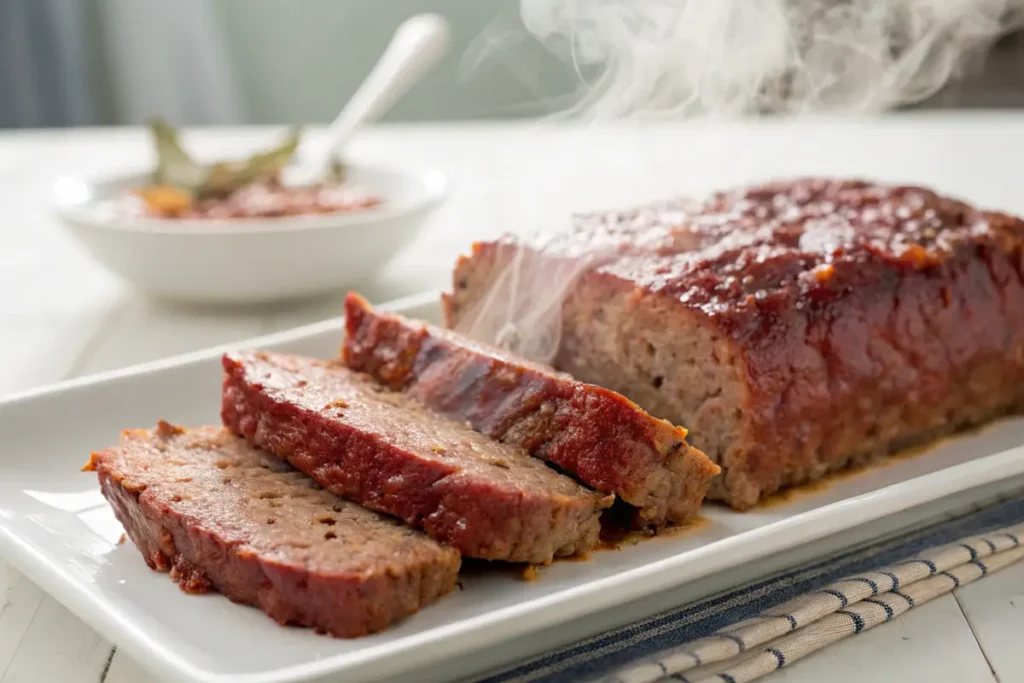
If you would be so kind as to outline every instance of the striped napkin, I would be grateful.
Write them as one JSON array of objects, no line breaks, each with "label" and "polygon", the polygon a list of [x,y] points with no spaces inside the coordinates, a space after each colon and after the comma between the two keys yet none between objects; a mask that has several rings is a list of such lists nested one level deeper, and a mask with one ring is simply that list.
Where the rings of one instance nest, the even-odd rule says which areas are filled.
[{"label": "striped napkin", "polygon": [[908,610],[1024,559],[1024,495],[1018,495],[987,506],[805,566],[694,603],[577,643],[489,675],[481,683],[592,681],[602,683],[648,683],[656,681],[682,681],[692,683],[744,683],[765,675],[839,641],[897,617]]}]

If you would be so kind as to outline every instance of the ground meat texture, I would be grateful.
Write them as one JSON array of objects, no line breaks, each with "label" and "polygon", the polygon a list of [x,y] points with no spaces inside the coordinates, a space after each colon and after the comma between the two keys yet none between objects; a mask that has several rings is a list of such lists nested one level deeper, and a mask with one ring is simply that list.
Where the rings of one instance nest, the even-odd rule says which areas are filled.
[{"label": "ground meat texture", "polygon": [[162,422],[154,431],[125,431],[119,445],[93,454],[86,469],[97,472],[103,494],[151,569],[167,572],[187,592],[217,591],[234,601],[258,606],[277,622],[306,626],[340,637],[355,637],[381,630],[437,600],[453,588],[461,562],[457,552],[398,522],[328,493],[278,459],[260,451],[218,426],[187,430]]},{"label": "ground meat texture", "polygon": [[525,450],[488,439],[465,425],[434,414],[402,394],[388,390],[366,376],[338,364],[284,354],[253,352],[226,355],[222,415],[226,426],[281,457],[331,491],[376,510],[394,515],[468,556],[494,560],[539,563],[592,548],[598,543],[600,511],[611,504],[613,497],[596,494],[530,456]]},{"label": "ground meat texture", "polygon": [[633,522],[641,526],[688,522],[700,506],[711,478],[720,471],[704,454],[685,443],[686,431],[649,415],[629,400],[607,389],[576,381],[570,376],[443,329],[375,311],[363,298],[351,293],[346,300],[346,334],[342,356],[350,368],[373,375],[375,379],[446,416],[470,424],[475,430],[500,441],[521,447],[599,491],[615,494],[639,510]]},{"label": "ground meat texture", "polygon": [[[455,267],[454,290],[444,301],[449,327],[474,327],[492,285],[514,260],[564,261],[600,249],[603,259],[576,280],[562,304],[561,337],[555,365],[580,379],[620,391],[652,413],[689,428],[691,441],[724,468],[708,495],[748,509],[765,495],[1022,408],[1024,395],[1024,224],[1017,218],[978,209],[919,187],[884,186],[858,181],[805,179],[716,194],[705,201],[670,202],[637,210],[579,217],[567,233],[477,244]],[[496,331],[483,329],[478,338],[493,337]]]}]

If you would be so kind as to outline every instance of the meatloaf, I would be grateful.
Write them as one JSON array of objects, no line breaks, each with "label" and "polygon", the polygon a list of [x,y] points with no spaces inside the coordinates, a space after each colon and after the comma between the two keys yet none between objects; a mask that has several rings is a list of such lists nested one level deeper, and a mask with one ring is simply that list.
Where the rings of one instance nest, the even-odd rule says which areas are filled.
[{"label": "meatloaf", "polygon": [[708,495],[745,510],[770,493],[1021,408],[1024,395],[1024,222],[1012,216],[978,209],[919,187],[888,186],[853,180],[801,179],[714,194],[704,201],[679,200],[629,211],[580,216],[565,233],[479,243],[454,268],[454,291],[444,299],[448,325],[488,342],[497,338],[494,305],[505,306],[515,295],[507,269],[525,264],[537,274],[572,270],[560,266],[589,254],[600,256],[569,285],[555,320],[555,366],[580,379],[621,392],[653,414],[689,427],[691,441],[724,468]]},{"label": "meatloaf", "polygon": [[283,354],[252,352],[226,355],[222,415],[225,426],[288,461],[330,491],[401,519],[467,555],[484,559],[536,563],[549,563],[554,557],[586,550],[598,543],[600,511],[611,504],[612,497],[594,493],[528,455],[525,450],[488,439],[462,424],[432,413],[400,393],[389,391],[366,375],[349,370],[340,364]]},{"label": "meatloaf", "polygon": [[198,593],[213,589],[236,601],[258,606],[277,622],[307,626],[341,637],[353,637],[379,631],[441,597],[453,587],[460,564],[459,554],[393,519],[378,514],[330,494],[278,459],[255,449],[220,427],[184,430],[162,421],[154,431],[125,431],[118,446],[94,453],[86,469],[97,472],[103,493],[128,534],[152,570],[165,571],[187,592]]},{"label": "meatloaf", "polygon": [[346,299],[346,334],[343,350],[344,362],[352,369],[371,374],[375,379],[446,416],[471,425],[476,430],[499,441],[525,448],[530,454],[551,463],[594,489],[615,494],[639,510],[635,520],[643,526],[687,522],[700,506],[711,478],[720,471],[704,454],[685,443],[686,430],[650,416],[629,400],[607,389],[576,381],[571,376],[440,328],[375,311],[363,298],[351,292]]}]

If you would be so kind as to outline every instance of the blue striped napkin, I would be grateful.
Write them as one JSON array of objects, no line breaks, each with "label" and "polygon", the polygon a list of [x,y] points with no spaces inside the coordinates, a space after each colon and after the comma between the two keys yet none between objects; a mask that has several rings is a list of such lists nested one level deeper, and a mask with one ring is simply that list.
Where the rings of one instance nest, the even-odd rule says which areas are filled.
[{"label": "blue striped napkin", "polygon": [[753,680],[844,638],[889,620],[919,604],[1024,558],[1024,495],[1016,495],[982,508],[901,534],[689,604],[525,661],[478,679],[480,683],[557,683],[584,681],[608,683],[640,683],[669,680],[697,683],[740,683]]}]

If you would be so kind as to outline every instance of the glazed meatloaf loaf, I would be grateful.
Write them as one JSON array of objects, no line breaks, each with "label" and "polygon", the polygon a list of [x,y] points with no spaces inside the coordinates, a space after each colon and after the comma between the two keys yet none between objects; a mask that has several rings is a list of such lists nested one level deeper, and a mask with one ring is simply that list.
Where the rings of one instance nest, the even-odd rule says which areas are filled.
[{"label": "glazed meatloaf loaf", "polygon": [[430,412],[402,394],[385,389],[368,376],[351,371],[340,364],[283,354],[255,352],[226,355],[222,415],[224,424],[253,443],[285,459],[327,489],[376,510],[395,515],[468,556],[494,560],[539,563],[592,548],[598,540],[600,514],[613,497],[593,493],[519,448],[494,441],[461,424]]},{"label": "glazed meatloaf loaf", "polygon": [[497,338],[486,309],[509,298],[507,267],[525,263],[537,272],[557,272],[559,264],[597,253],[595,263],[568,285],[561,310],[556,366],[578,378],[621,392],[655,415],[688,427],[693,443],[724,468],[708,495],[745,510],[777,490],[1024,407],[1024,224],[1017,218],[976,208],[918,187],[884,186],[858,181],[809,179],[783,182],[716,194],[704,201],[681,201],[629,211],[580,217],[566,233],[477,244],[455,267],[453,293],[444,299],[448,325],[488,342]]},{"label": "glazed meatloaf loaf", "polygon": [[568,375],[442,329],[373,310],[363,297],[350,293],[346,299],[346,333],[343,349],[344,362],[352,369],[367,373],[394,390],[399,390],[434,411],[470,425],[476,430],[499,441],[525,448],[530,454],[551,463],[594,489],[615,494],[638,509],[635,522],[644,526],[687,522],[699,508],[709,483],[720,470],[704,454],[685,443],[686,431],[649,415],[632,402],[610,390],[576,381]]},{"label": "glazed meatloaf loaf", "polygon": [[453,587],[461,563],[458,554],[419,532],[316,487],[311,480],[271,455],[258,451],[218,426],[185,431],[162,421],[154,431],[125,431],[118,446],[94,453],[86,469],[97,472],[103,493],[129,536],[153,570],[168,571],[186,592],[217,591],[235,601],[256,605],[276,621],[312,627],[339,637],[355,637],[380,630],[438,599]]}]

